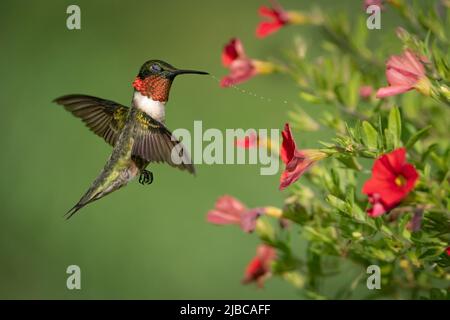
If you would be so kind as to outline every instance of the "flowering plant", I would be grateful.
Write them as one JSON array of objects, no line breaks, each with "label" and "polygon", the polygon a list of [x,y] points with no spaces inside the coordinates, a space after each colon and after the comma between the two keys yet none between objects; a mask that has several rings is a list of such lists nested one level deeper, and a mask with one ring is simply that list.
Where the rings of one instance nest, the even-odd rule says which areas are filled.
[{"label": "flowering plant", "polygon": [[[220,83],[225,87],[241,83],[261,74],[282,73],[292,80],[304,105],[316,105],[322,115],[313,117],[303,108],[298,107],[290,112],[283,131],[279,154],[284,165],[278,188],[287,193],[284,205],[248,209],[239,201],[231,196],[223,196],[217,201],[216,208],[207,213],[208,222],[216,224],[238,224],[246,233],[254,231],[261,241],[256,257],[251,260],[245,272],[243,283],[255,281],[261,288],[270,275],[281,277],[294,286],[307,298],[448,298],[450,279],[450,138],[448,121],[450,114],[450,64],[449,59],[450,1],[417,2],[414,6],[404,0],[362,1],[358,18],[352,25],[346,17],[333,14],[317,8],[309,12],[287,10],[273,0],[270,7],[262,6],[258,12],[265,18],[257,27],[257,38],[274,36],[288,25],[290,32],[302,32],[302,25],[309,24],[320,30],[323,36],[320,56],[310,57],[307,52],[308,43],[297,36],[289,53],[282,59],[275,61],[254,60],[247,57],[240,40],[234,38],[224,48],[221,61],[231,72]],[[383,46],[384,41],[370,41],[372,34],[366,25],[366,8],[374,5],[398,15],[402,26],[395,30],[383,29],[383,37],[397,37],[398,51]],[[318,130],[329,132],[329,141],[317,141],[317,149],[300,149],[302,132]],[[373,292],[366,287],[367,267],[376,265],[380,271],[380,285]],[[236,147],[252,148],[262,142],[256,137],[249,137]],[[345,285],[334,293],[327,289],[337,276]],[[296,142],[294,134],[301,138]]]}]

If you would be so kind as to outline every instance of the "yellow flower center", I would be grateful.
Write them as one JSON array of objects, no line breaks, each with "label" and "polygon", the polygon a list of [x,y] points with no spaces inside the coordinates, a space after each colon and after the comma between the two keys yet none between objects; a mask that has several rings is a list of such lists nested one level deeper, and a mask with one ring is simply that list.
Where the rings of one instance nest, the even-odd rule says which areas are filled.
[{"label": "yellow flower center", "polygon": [[402,175],[398,175],[400,176],[397,176],[395,180],[395,184],[400,187],[404,186],[406,184],[406,180]]}]

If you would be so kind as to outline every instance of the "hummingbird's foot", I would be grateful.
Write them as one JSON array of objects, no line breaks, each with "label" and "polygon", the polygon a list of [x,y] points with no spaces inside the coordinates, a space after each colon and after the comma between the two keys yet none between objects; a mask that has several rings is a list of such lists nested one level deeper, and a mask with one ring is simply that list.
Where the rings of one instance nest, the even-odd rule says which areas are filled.
[{"label": "hummingbird's foot", "polygon": [[139,183],[143,185],[147,184],[148,185],[152,183],[153,181],[153,174],[152,172],[147,170],[143,170],[140,175],[139,179]]}]

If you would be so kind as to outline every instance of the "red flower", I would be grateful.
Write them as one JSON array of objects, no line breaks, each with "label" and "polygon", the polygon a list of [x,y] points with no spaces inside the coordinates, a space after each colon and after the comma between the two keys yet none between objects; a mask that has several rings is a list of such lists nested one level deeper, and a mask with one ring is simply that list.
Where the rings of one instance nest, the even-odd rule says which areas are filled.
[{"label": "red flower", "polygon": [[391,56],[387,62],[386,67],[386,75],[389,86],[387,87],[381,88],[377,91],[376,98],[382,98],[403,93],[413,89],[415,89],[428,96],[430,92],[430,83],[425,73],[425,69],[420,59],[410,50],[406,50],[402,55],[396,56]]},{"label": "red flower", "polygon": [[274,2],[273,8],[269,8],[265,6],[261,6],[259,9],[259,14],[263,17],[267,17],[273,21],[266,21],[260,22],[256,31],[256,35],[261,38],[267,36],[272,33],[275,32],[288,23],[288,19],[287,12],[278,4]]},{"label": "red flower", "polygon": [[302,24],[308,21],[306,16],[299,12],[289,11],[284,10],[277,2],[273,0],[272,3],[272,8],[262,6],[259,8],[259,12],[260,16],[264,18],[268,18],[269,21],[264,21],[260,22],[257,28],[256,33],[256,37],[262,38],[267,36],[277,31],[284,26],[290,24]]},{"label": "red flower", "polygon": [[225,67],[229,67],[232,63],[234,61],[238,59],[245,59],[246,57],[242,44],[240,40],[236,38],[233,38],[226,44],[222,53],[222,62]]},{"label": "red flower", "polygon": [[238,200],[232,196],[224,195],[218,199],[216,203],[215,208],[207,213],[207,221],[214,224],[224,225],[227,224],[234,224],[239,225],[244,232],[250,233],[255,229],[256,223],[257,218],[264,213],[264,208],[260,208],[248,209]]},{"label": "red flower", "polygon": [[245,53],[243,46],[240,40],[236,38],[232,38],[225,46],[222,53],[222,62],[225,67],[229,68],[230,72],[228,76],[223,77],[220,83],[222,87],[228,87],[248,80],[258,74],[273,73],[274,66],[270,63],[248,58]]},{"label": "red flower", "polygon": [[400,148],[382,156],[376,160],[372,169],[372,177],[363,185],[362,193],[369,195],[369,202],[373,205],[368,211],[369,216],[376,217],[381,215],[390,210],[400,203],[414,187],[418,178],[418,174],[414,166],[406,162],[406,148]]},{"label": "red flower", "polygon": [[282,190],[296,181],[303,175],[303,173],[317,161],[326,157],[327,155],[323,152],[313,149],[298,150],[296,146],[295,140],[294,140],[288,123],[286,123],[282,135],[283,140],[280,151],[281,160],[287,165],[281,176],[279,189]]},{"label": "red flower", "polygon": [[446,253],[449,257],[450,255],[450,247],[447,247],[446,249]]},{"label": "red flower", "polygon": [[253,282],[257,283],[258,287],[262,288],[265,280],[270,276],[271,270],[271,265],[272,261],[276,258],[276,251],[272,247],[265,245],[259,245],[257,249],[257,253],[255,257],[251,260],[246,269],[244,277],[242,281],[245,284]]}]

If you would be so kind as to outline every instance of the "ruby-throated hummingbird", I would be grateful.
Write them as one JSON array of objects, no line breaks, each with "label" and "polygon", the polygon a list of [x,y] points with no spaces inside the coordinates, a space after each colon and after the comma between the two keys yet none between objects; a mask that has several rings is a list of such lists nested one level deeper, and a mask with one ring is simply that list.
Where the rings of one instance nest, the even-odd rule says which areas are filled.
[{"label": "ruby-throated hummingbird", "polygon": [[152,182],[153,174],[145,169],[150,162],[165,162],[172,166],[195,173],[189,154],[182,144],[177,140],[165,126],[165,108],[172,82],[177,75],[184,74],[209,74],[201,71],[177,69],[162,60],[151,60],[144,63],[133,83],[134,91],[130,108],[112,101],[86,95],[75,94],[63,96],[53,101],[62,105],[75,116],[81,119],[89,129],[101,137],[113,147],[112,154],[101,172],[88,190],[74,207],[67,212],[67,218],[69,218],[84,206],[124,186],[140,173],[139,183],[148,184]]}]

